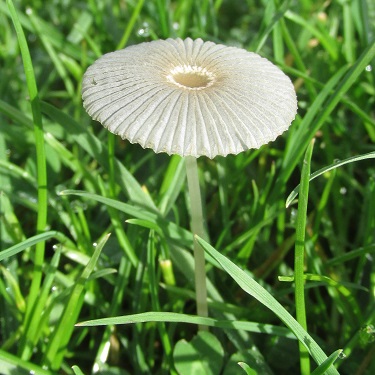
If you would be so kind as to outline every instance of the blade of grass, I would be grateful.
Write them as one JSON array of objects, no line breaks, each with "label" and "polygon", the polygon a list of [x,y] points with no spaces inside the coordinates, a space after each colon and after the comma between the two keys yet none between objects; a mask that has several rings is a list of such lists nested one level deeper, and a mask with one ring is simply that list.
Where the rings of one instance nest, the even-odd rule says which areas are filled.
[{"label": "blade of grass", "polygon": [[43,29],[42,25],[38,23],[38,19],[35,17],[31,8],[27,8],[27,14],[29,17],[32,25],[36,34],[40,39],[44,46],[49,56],[55,67],[57,72],[61,78],[64,83],[66,90],[68,93],[70,98],[74,98],[75,92],[74,86],[62,62],[51,43],[47,33],[45,29]]},{"label": "blade of grass", "polygon": [[60,242],[65,242],[64,239],[65,236],[60,233],[56,231],[50,231],[37,235],[33,236],[24,241],[9,248],[0,252],[0,261],[15,255],[24,250],[40,242],[45,241],[53,237],[58,238]]},{"label": "blade of grass", "polygon": [[55,373],[51,371],[45,369],[33,363],[26,361],[20,359],[19,357],[4,351],[0,349],[0,367],[2,375],[15,375],[13,374],[22,375],[28,375],[32,374],[39,375],[55,375]]},{"label": "blade of grass", "polygon": [[343,10],[343,27],[344,33],[343,37],[344,45],[344,54],[346,59],[348,63],[352,64],[355,60],[355,44],[356,46],[354,35],[353,15],[352,12],[352,3],[344,1],[342,4]]},{"label": "blade of grass", "polygon": [[182,187],[184,183],[186,173],[185,168],[185,163],[184,159],[177,155],[172,155],[169,165],[166,172],[165,172],[163,181],[160,190],[159,194],[161,197],[159,204],[159,209],[162,215],[166,216],[172,208],[175,203],[177,198],[181,191]]},{"label": "blade of grass", "polygon": [[325,374],[326,370],[334,364],[337,359],[343,358],[343,351],[342,349],[338,349],[333,353],[320,365],[310,374],[313,375],[321,375]]},{"label": "blade of grass", "polygon": [[72,290],[63,313],[55,328],[51,339],[48,343],[47,347],[44,353],[43,364],[49,368],[55,370],[59,369],[66,352],[69,341],[73,332],[74,327],[81,309],[85,292],[85,283],[94,269],[98,260],[100,254],[105,244],[109,237],[107,234],[97,245],[92,256]]},{"label": "blade of grass", "polygon": [[[138,262],[138,258],[132,245],[128,238],[128,237],[124,229],[124,225],[119,216],[117,210],[111,207],[108,207],[108,212],[110,216],[112,225],[114,229],[115,233],[120,245],[123,250],[126,257],[131,263],[135,268]],[[103,183],[99,179],[100,183],[100,187],[101,193],[104,197],[108,194],[108,189],[106,189]],[[110,181],[110,186],[113,186],[110,190],[109,194],[113,197],[115,196],[114,190],[114,182]],[[109,175],[114,177],[114,172]],[[108,159],[111,160],[111,158]],[[112,165],[112,163],[109,164]]]},{"label": "blade of grass", "polygon": [[[118,269],[118,273],[112,299],[111,304],[109,311],[109,316],[115,316],[122,305],[124,298],[126,287],[129,283],[129,277],[132,266],[130,262],[124,257],[122,257]],[[106,364],[108,355],[109,353],[108,349],[108,345],[110,345],[110,339],[113,332],[113,325],[107,326],[100,343],[97,352],[93,367],[93,372],[100,372]]]},{"label": "blade of grass", "polygon": [[191,246],[192,241],[190,232],[165,219],[160,215],[153,212],[149,211],[141,206],[135,206],[115,200],[107,198],[94,194],[82,191],[70,190],[60,191],[60,195],[72,195],[83,196],[105,204],[128,214],[136,218],[149,221],[162,229],[168,239],[174,241],[181,246]]},{"label": "blade of grass", "polygon": [[333,60],[337,60],[338,54],[337,47],[333,38],[328,35],[323,34],[315,27],[310,22],[306,20],[301,16],[289,10],[285,14],[285,18],[290,20],[303,27],[303,29],[310,31],[313,36],[317,38]]},{"label": "blade of grass", "polygon": [[[34,307],[33,313],[30,321],[29,336],[32,340],[29,345],[25,346],[25,349],[22,354],[22,360],[29,360],[33,353],[34,352],[30,349],[35,347],[39,339],[42,334],[44,327],[41,327],[41,317],[46,304],[47,299],[50,293],[53,282],[54,282],[57,269],[60,260],[61,250],[57,250],[51,260],[47,270],[45,278],[42,285],[39,297]],[[46,320],[42,320],[42,321],[46,323]]]},{"label": "blade of grass", "polygon": [[[270,293],[248,275],[248,274],[233,263],[227,258],[202,239],[198,238],[199,242],[205,250],[205,251],[209,253],[236,282],[244,291],[256,299],[265,306],[275,313],[305,346],[317,364],[321,364],[328,358],[321,348],[316,342],[289,313]],[[327,371],[327,375],[338,375],[337,371],[332,365]]]},{"label": "blade of grass", "polygon": [[[354,156],[334,163],[319,170],[315,172],[309,177],[309,182],[329,171],[337,168],[349,163],[351,163],[367,159],[375,158],[375,152],[371,152],[363,155],[355,156]],[[298,194],[300,189],[300,185],[293,189],[293,190],[288,197],[286,201],[286,207],[289,207],[290,205],[297,196]]]},{"label": "blade of grass", "polygon": [[169,15],[170,3],[169,1],[161,0],[156,0],[156,4],[158,12],[159,18],[159,22],[161,26],[162,38],[166,38],[170,36],[170,26]]},{"label": "blade of grass", "polygon": [[157,312],[153,311],[142,313],[108,318],[98,319],[77,323],[76,326],[81,327],[108,325],[115,325],[130,324],[152,322],[170,322],[194,324],[226,329],[244,330],[255,333],[261,333],[283,337],[286,337],[293,340],[295,337],[288,328],[256,322],[251,322],[228,320],[222,320],[211,318],[185,314],[169,312]]},{"label": "blade of grass", "polygon": [[[304,279],[305,242],[307,212],[309,185],[309,181],[311,160],[314,143],[314,139],[310,144],[306,152],[302,167],[300,196],[298,204],[298,210],[296,222],[296,239],[295,244],[294,267],[295,289],[296,318],[300,325],[307,331],[306,310],[305,302]],[[306,375],[310,374],[310,363],[307,349],[303,343],[299,341],[300,361],[301,375]]]},{"label": "blade of grass", "polygon": [[[149,240],[147,246],[147,269],[148,273],[150,294],[151,302],[152,309],[156,311],[162,311],[159,300],[158,293],[158,286],[157,273],[155,261],[157,254],[155,244],[155,235],[154,231],[150,231]],[[173,354],[172,345],[166,329],[165,324],[161,323],[157,325],[157,326],[169,369],[171,374],[176,375],[178,373],[174,370],[173,359]]]},{"label": "blade of grass", "polygon": [[280,176],[280,180],[285,182],[292,172],[300,159],[300,158],[310,141],[315,135],[317,131],[321,128],[338,104],[343,96],[356,81],[358,77],[375,56],[375,41],[367,47],[355,63],[349,70],[338,84],[333,94],[328,99],[321,112],[308,129],[308,132],[304,132],[288,155],[288,158],[283,161],[283,169]]},{"label": "blade of grass", "polygon": [[[27,42],[15,8],[11,0],[6,0],[16,32],[22,57],[30,101],[33,119],[35,139],[37,163],[38,202],[38,208],[36,230],[38,234],[45,230],[47,223],[47,209],[48,205],[47,184],[47,175],[46,158],[44,140],[44,134],[40,104],[33,66]],[[33,275],[27,302],[27,306],[24,320],[25,338],[21,351],[22,352],[26,347],[30,341],[29,333],[31,316],[38,296],[42,277],[42,269],[44,261],[45,241],[41,241],[36,244],[35,252],[33,257],[34,265]]]},{"label": "blade of grass", "polygon": [[116,49],[121,49],[125,47],[127,43],[135,24],[137,21],[142,8],[144,3],[144,0],[138,0],[137,4],[134,10],[130,19],[127,23],[124,33]]}]

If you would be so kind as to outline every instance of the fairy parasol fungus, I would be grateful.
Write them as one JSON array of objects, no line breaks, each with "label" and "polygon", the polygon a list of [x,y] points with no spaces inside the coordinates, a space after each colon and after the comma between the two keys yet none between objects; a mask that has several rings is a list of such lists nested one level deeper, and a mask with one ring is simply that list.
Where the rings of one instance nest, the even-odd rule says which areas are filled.
[{"label": "fairy parasol fungus", "polygon": [[[151,148],[157,153],[178,154],[185,157],[189,192],[191,201],[192,233],[203,236],[203,219],[196,158],[203,155],[212,158],[218,155],[237,154],[245,150],[259,147],[273,140],[288,128],[296,115],[297,101],[294,88],[290,80],[280,69],[264,58],[242,49],[188,38],[160,40],[144,43],[104,55],[88,68],[84,76],[82,94],[84,107],[90,116],[104,125],[109,131],[145,148]],[[198,315],[207,316],[204,252],[194,240],[195,276]]]}]

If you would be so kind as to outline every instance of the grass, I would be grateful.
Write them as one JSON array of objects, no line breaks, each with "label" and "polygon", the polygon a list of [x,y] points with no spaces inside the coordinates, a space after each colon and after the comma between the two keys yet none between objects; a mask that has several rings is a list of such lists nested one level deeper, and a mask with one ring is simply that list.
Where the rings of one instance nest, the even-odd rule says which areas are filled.
[{"label": "grass", "polygon": [[[375,184],[374,180],[375,102],[375,9],[370,0],[344,2],[276,1],[263,2],[210,0],[46,2],[32,0],[27,8],[19,1],[0,2],[1,64],[0,97],[0,297],[0,374],[190,374],[194,365],[203,374],[371,374],[375,372],[375,262]],[[130,45],[160,38],[189,36],[242,47],[256,52],[278,64],[294,81],[299,101],[299,113],[290,130],[269,145],[234,156],[198,159],[208,238],[197,239],[206,252],[209,317],[196,317],[193,262],[193,239],[189,230],[189,201],[183,158],[157,154],[116,138],[88,117],[81,104],[81,78],[87,67],[102,54]],[[198,332],[198,325],[209,326],[209,332]]]}]

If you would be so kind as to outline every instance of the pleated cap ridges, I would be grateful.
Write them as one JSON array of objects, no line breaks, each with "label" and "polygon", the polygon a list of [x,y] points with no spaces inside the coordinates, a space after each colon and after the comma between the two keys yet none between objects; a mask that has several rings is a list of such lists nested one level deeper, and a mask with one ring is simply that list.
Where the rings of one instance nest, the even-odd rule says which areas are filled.
[{"label": "pleated cap ridges", "polygon": [[242,49],[188,38],[160,40],[140,44],[107,54],[98,59],[84,74],[82,94],[84,107],[90,116],[101,123],[110,131],[133,143],[137,143],[156,152],[198,157],[203,155],[212,158],[218,155],[237,154],[248,149],[257,148],[273,140],[287,129],[295,117],[297,110],[297,100],[294,88],[290,80],[281,70],[266,59]]}]

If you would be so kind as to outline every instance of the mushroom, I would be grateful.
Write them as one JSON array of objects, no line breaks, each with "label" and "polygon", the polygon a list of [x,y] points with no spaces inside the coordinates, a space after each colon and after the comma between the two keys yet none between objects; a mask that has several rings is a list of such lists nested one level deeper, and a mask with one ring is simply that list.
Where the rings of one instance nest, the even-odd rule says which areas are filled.
[{"label": "mushroom", "polygon": [[[203,155],[212,158],[218,155],[236,154],[252,148],[257,148],[271,141],[288,129],[297,112],[297,99],[292,82],[281,70],[266,59],[243,49],[188,38],[160,40],[143,43],[104,55],[88,68],[83,79],[82,95],[84,108],[93,119],[98,121],[111,132],[145,148],[151,148],[157,153],[177,154],[185,157],[187,176],[191,205],[191,226],[193,234],[203,235],[203,217],[196,158]],[[198,315],[207,316],[207,300],[204,252],[194,239],[195,277]]]}]

